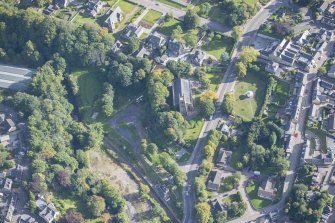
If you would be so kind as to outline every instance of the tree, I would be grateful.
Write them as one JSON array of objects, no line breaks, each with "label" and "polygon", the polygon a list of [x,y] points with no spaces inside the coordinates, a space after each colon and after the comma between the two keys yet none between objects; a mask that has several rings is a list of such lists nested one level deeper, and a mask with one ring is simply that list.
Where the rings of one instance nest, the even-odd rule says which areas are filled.
[{"label": "tree", "polygon": [[103,223],[108,223],[111,219],[111,215],[108,213],[103,213],[101,217]]},{"label": "tree", "polygon": [[198,41],[196,40],[198,40],[197,36],[192,34],[193,33],[189,33],[187,34],[186,34],[184,38],[186,46],[189,47],[193,48],[197,46]]},{"label": "tree", "polygon": [[172,39],[179,39],[181,34],[183,33],[183,31],[181,27],[181,26],[178,25],[175,29],[173,29],[171,36]]},{"label": "tree", "polygon": [[199,106],[200,112],[203,117],[208,117],[214,114],[215,112],[215,105],[213,100],[209,98],[204,98],[199,100]]},{"label": "tree", "polygon": [[224,113],[229,114],[233,114],[234,104],[236,100],[235,95],[232,93],[227,93],[224,97],[224,99],[222,103],[222,109]]},{"label": "tree", "polygon": [[257,50],[251,47],[243,47],[243,48],[239,56],[240,61],[245,65],[248,65],[250,63],[255,62],[260,54]]},{"label": "tree", "polygon": [[140,39],[135,37],[136,36],[133,36],[129,39],[127,47],[127,51],[130,55],[131,54],[138,50],[140,45]]},{"label": "tree", "polygon": [[234,26],[232,32],[233,30],[232,35],[232,36],[236,42],[240,39],[243,33],[243,28],[242,30],[241,26]]},{"label": "tree", "polygon": [[66,214],[65,218],[67,223],[84,223],[85,221],[81,213],[73,210],[70,211],[70,212]]},{"label": "tree", "polygon": [[236,65],[237,72],[237,76],[241,78],[246,77],[247,73],[247,68],[243,62],[238,62]]},{"label": "tree", "polygon": [[66,171],[62,170],[63,171],[59,171],[57,174],[57,178],[58,182],[62,187],[66,188],[70,186],[71,184],[71,180],[70,176]]},{"label": "tree", "polygon": [[221,55],[221,59],[223,62],[227,62],[229,59],[229,55],[225,50]]},{"label": "tree", "polygon": [[38,159],[37,159],[33,161],[31,165],[32,169],[34,173],[43,173],[45,172],[47,168],[47,163],[46,165],[45,161]]},{"label": "tree", "polygon": [[204,17],[208,17],[210,11],[212,7],[210,3],[206,2],[204,3],[203,3],[200,5],[200,9],[198,13],[200,13],[198,14]]},{"label": "tree", "polygon": [[183,24],[184,28],[187,30],[193,29],[197,27],[199,22],[199,20],[198,16],[195,14],[196,13],[190,10],[188,10],[185,15],[184,17]]},{"label": "tree", "polygon": [[319,68],[319,74],[323,75],[327,74],[327,71],[325,66],[323,66]]},{"label": "tree", "polygon": [[92,216],[97,217],[101,216],[102,212],[106,209],[106,206],[104,198],[100,196],[94,195],[89,197],[88,196],[87,203],[87,208]]},{"label": "tree", "polygon": [[29,40],[29,41],[26,42],[23,52],[23,57],[28,61],[34,65],[40,60],[40,54],[35,48],[35,46],[33,42]]},{"label": "tree", "polygon": [[211,210],[210,205],[206,202],[201,202],[203,203],[198,203],[195,207],[196,211],[197,221],[199,223],[208,223],[211,217]]},{"label": "tree", "polygon": [[101,103],[102,101],[102,109],[103,113],[107,116],[111,116],[113,113],[113,108],[114,92],[112,84],[104,83],[104,88],[105,88],[104,92],[102,96]]},{"label": "tree", "polygon": [[278,35],[284,36],[288,35],[290,32],[286,24],[282,22],[277,22],[279,21],[275,22],[271,25],[271,29],[273,33],[280,34]]}]

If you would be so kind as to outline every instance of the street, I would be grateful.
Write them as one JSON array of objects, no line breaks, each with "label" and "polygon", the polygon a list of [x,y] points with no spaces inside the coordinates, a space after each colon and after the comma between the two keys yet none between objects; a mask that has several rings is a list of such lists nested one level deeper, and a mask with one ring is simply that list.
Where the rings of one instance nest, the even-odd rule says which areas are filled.
[{"label": "street", "polygon": [[[233,53],[231,62],[228,67],[224,75],[222,82],[219,87],[217,94],[219,95],[218,102],[221,104],[226,93],[233,91],[236,81],[236,77],[234,73],[236,63],[238,59],[238,56],[244,46],[249,46],[256,35],[260,25],[266,21],[268,17],[281,7],[285,6],[289,6],[289,0],[284,0],[278,1],[272,0],[257,13],[255,17],[247,22],[243,28],[243,35],[237,44],[237,46]],[[188,162],[182,167],[187,175],[187,185],[184,189],[183,197],[184,203],[184,214],[183,223],[192,223],[196,221],[194,213],[194,207],[196,203],[196,198],[194,182],[197,175],[197,170],[203,159],[202,156],[202,148],[205,142],[208,131],[215,129],[218,123],[220,115],[220,113],[217,109],[216,113],[210,121],[205,121],[205,122],[196,145]],[[285,184],[284,188],[283,197],[285,197],[291,189],[294,177],[294,171],[296,167],[295,161],[291,164],[289,173],[285,180]],[[233,222],[237,222],[245,220],[252,220],[262,215],[256,211],[249,207],[243,217]],[[299,154],[299,150],[295,149],[291,157],[291,162],[297,158]],[[284,199],[279,203],[269,208],[276,210],[279,206],[284,204]],[[300,139],[295,140],[294,148],[299,148],[300,143]],[[186,187],[190,187],[189,192],[185,194]],[[304,120],[305,115],[300,115],[300,119]]]}]

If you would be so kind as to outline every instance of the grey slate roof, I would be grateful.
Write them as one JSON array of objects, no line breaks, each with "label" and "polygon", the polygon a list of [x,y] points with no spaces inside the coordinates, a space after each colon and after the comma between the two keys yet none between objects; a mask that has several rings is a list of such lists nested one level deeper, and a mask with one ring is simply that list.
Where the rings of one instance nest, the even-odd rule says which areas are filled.
[{"label": "grey slate roof", "polygon": [[192,102],[191,89],[191,85],[189,80],[182,78],[178,78],[173,81],[173,105],[176,106],[179,104],[179,101],[181,97],[183,97],[186,104],[191,104]]}]

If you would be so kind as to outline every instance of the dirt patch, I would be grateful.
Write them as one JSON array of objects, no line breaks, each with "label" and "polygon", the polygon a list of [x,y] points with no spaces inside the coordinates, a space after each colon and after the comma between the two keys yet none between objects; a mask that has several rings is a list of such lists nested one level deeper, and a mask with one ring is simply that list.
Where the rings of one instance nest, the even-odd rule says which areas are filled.
[{"label": "dirt patch", "polygon": [[126,200],[127,213],[132,222],[145,222],[150,220],[153,216],[152,212],[152,208],[148,201],[141,199],[139,195],[139,187],[137,183],[129,176],[125,170],[124,170],[111,159],[110,159],[108,155],[101,151],[91,150],[89,153],[92,171],[96,173],[99,176],[110,181],[122,194]]}]

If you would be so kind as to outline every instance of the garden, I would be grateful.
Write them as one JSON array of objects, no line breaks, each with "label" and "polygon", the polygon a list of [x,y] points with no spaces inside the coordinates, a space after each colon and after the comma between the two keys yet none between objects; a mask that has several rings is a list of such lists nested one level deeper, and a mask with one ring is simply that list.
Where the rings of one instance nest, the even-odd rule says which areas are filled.
[{"label": "garden", "polygon": [[[259,73],[249,72],[245,78],[239,80],[236,85],[234,93],[236,100],[234,103],[233,113],[238,116],[239,116],[245,121],[250,121],[256,116],[264,101],[265,92],[267,84],[259,75],[264,75]],[[246,98],[246,92],[251,91],[254,93],[253,98]]]},{"label": "garden", "polygon": [[222,53],[226,52],[229,56],[230,55],[233,49],[234,45],[234,39],[230,37],[223,35],[217,34],[205,44],[203,45],[202,49],[209,54],[214,56],[217,60],[220,60],[221,58]]},{"label": "garden", "polygon": [[246,188],[246,190],[252,205],[255,209],[261,209],[265,207],[270,205],[272,202],[272,201],[258,197],[257,193],[258,191],[259,185],[260,187],[260,182],[255,180],[251,180],[253,181],[248,182],[248,184]]}]

